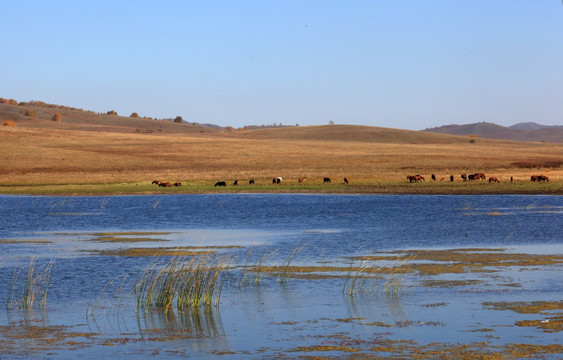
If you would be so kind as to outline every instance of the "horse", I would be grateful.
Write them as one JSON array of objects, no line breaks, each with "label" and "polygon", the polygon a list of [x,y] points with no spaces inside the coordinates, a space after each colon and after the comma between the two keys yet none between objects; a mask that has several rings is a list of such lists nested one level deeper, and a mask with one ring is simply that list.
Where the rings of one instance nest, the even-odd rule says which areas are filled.
[{"label": "horse", "polygon": [[172,187],[172,184],[169,182],[161,182],[159,185],[159,187]]},{"label": "horse", "polygon": [[490,182],[488,183],[495,182],[500,183],[499,179],[496,177],[489,177],[488,181]]},{"label": "horse", "polygon": [[483,173],[475,173],[474,175],[474,179],[477,180],[482,179],[480,180],[485,180],[486,178],[485,174]]},{"label": "horse", "polygon": [[161,181],[155,180],[151,182],[153,183],[151,184],[155,184],[158,185],[162,182]]},{"label": "horse", "polygon": [[418,174],[416,175],[408,175],[407,178],[409,182],[416,182],[425,181],[424,177]]},{"label": "horse", "polygon": [[233,184],[233,186],[238,186],[238,180],[235,180]]},{"label": "horse", "polygon": [[450,182],[454,182],[454,175],[450,175]]},{"label": "horse", "polygon": [[283,180],[282,177],[278,177],[275,179],[277,184],[281,184]]},{"label": "horse", "polygon": [[304,178],[299,178],[298,180],[298,184],[299,182],[300,184],[304,182],[306,178],[307,177],[302,177]]},{"label": "horse", "polygon": [[533,175],[532,174],[531,179],[532,182],[539,181],[539,175]]},{"label": "horse", "polygon": [[550,182],[549,181],[549,180],[548,176],[544,175],[538,175],[538,180],[539,182],[544,181]]},{"label": "horse", "polygon": [[436,177],[435,174],[431,174],[431,179],[434,181],[436,181]]},{"label": "horse", "polygon": [[463,181],[467,181],[468,179],[466,174],[461,174],[461,177]]},{"label": "horse", "polygon": [[467,175],[469,176],[467,177],[469,181],[471,181],[475,180],[475,175],[473,174],[469,174],[471,175]]},{"label": "horse", "polygon": [[327,177],[324,177],[323,182],[324,183],[331,183],[331,179]]},{"label": "horse", "polygon": [[181,182],[177,182],[173,184],[173,186],[178,187],[178,186],[182,186],[182,183]]},{"label": "horse", "polygon": [[225,181],[220,181],[216,182],[214,186],[216,187],[219,186],[225,187],[227,186]]},{"label": "horse", "polygon": [[349,184],[349,181],[347,177],[344,178],[344,183],[347,184]]},{"label": "horse", "polygon": [[255,184],[255,180],[254,179],[250,179],[249,181],[249,185],[251,185]]}]

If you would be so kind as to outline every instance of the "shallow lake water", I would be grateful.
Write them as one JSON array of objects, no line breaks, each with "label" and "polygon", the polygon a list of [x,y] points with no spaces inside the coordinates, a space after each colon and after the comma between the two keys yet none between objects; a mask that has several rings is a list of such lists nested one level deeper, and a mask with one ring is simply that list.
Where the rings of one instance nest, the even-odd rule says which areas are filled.
[{"label": "shallow lake water", "polygon": [[[355,354],[356,358],[411,356],[418,352],[457,351],[459,344],[466,344],[473,351],[506,353],[512,345],[543,346],[563,344],[561,332],[533,326],[516,326],[517,321],[553,321],[562,311],[524,314],[491,305],[506,302],[561,302],[563,298],[563,238],[561,234],[563,196],[377,196],[266,194],[223,194],[217,195],[114,196],[98,197],[0,196],[0,301],[7,303],[0,310],[0,358],[141,358],[145,357],[251,359],[316,356],[342,358]],[[178,249],[187,247],[228,257],[231,269],[222,275],[222,292],[216,296],[218,304],[195,311],[157,310],[135,311],[134,280],[156,261],[163,265],[166,257],[134,256],[122,250],[161,248]],[[561,255],[552,263],[494,263],[471,271],[426,273],[411,271],[399,276],[388,272],[373,289],[349,294],[352,267],[363,263],[359,256],[379,256],[372,261],[380,266],[396,266],[404,252],[423,250],[449,251],[457,249],[482,253]],[[38,271],[51,264],[46,308],[36,307],[25,310],[8,304],[14,295],[14,273],[25,274],[32,258]],[[271,266],[293,268],[287,275],[264,271],[258,284],[251,276],[247,282],[242,267],[252,257]],[[454,263],[446,258],[430,260],[421,256],[408,258],[408,264]],[[538,350],[546,358],[560,358],[562,349],[553,353]],[[384,290],[390,276],[397,276],[394,290]],[[306,272],[301,266],[335,269]]]}]

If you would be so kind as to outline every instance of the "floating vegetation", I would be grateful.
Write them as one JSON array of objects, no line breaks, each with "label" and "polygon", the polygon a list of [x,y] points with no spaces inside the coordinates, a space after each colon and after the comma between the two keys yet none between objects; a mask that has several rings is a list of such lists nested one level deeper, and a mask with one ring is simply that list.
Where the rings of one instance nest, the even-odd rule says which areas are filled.
[{"label": "floating vegetation", "polygon": [[[399,259],[411,256],[416,255],[416,260],[425,260],[429,262],[419,262],[410,264],[409,270],[418,272],[421,275],[434,275],[448,273],[485,272],[491,272],[496,271],[492,268],[507,267],[546,266],[559,264],[563,263],[563,254],[558,254],[554,255],[534,254],[510,253],[503,249],[459,248],[461,249],[427,250],[409,250],[401,252],[391,252],[388,254],[396,254]],[[380,255],[373,256],[359,256],[351,258],[354,260],[368,260],[375,261],[385,259],[385,257]]]},{"label": "floating vegetation", "polygon": [[534,302],[487,302],[483,303],[484,306],[492,308],[496,310],[510,310],[522,314],[542,314],[546,316],[546,318],[539,320],[525,320],[517,321],[514,325],[525,327],[535,327],[541,329],[545,332],[549,332],[551,333],[563,331],[563,301],[546,302],[544,301],[536,301]]},{"label": "floating vegetation", "polygon": [[35,265],[35,258],[31,257],[25,276],[22,273],[26,270],[14,268],[14,270],[9,289],[9,297],[7,300],[7,309],[13,309],[15,308],[27,310],[36,307],[45,309],[47,305],[47,297],[49,289],[49,281],[53,265],[53,261],[48,262],[43,268],[37,269]]},{"label": "floating vegetation", "polygon": [[422,285],[426,287],[452,287],[463,286],[478,285],[483,283],[483,281],[477,280],[424,280],[423,282],[422,280]]},{"label": "floating vegetation", "polygon": [[52,243],[52,241],[44,240],[25,240],[5,239],[0,239],[0,244],[48,244]]},{"label": "floating vegetation", "polygon": [[128,237],[110,236],[106,236],[104,237],[99,237],[92,240],[92,241],[103,242],[123,243],[146,242],[162,242],[169,241],[169,240],[144,237]]},{"label": "floating vegetation", "polygon": [[204,246],[200,247],[192,246],[186,246],[184,247],[172,247],[168,248],[166,247],[144,248],[132,248],[97,250],[88,250],[88,252],[103,256],[139,257],[150,257],[173,256],[191,256],[207,254],[212,254],[221,249],[228,249],[237,248],[240,246]]}]

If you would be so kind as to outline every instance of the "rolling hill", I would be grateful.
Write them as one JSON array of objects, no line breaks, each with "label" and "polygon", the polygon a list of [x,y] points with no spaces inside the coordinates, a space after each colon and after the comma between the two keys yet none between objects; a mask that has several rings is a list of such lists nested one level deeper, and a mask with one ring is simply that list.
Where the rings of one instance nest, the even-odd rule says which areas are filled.
[{"label": "rolling hill", "polygon": [[482,122],[473,124],[459,125],[447,125],[423,130],[427,132],[457,135],[470,135],[483,138],[500,139],[521,141],[544,142],[563,142],[563,126],[547,126],[534,123],[521,123],[508,127],[501,126],[493,123]]}]

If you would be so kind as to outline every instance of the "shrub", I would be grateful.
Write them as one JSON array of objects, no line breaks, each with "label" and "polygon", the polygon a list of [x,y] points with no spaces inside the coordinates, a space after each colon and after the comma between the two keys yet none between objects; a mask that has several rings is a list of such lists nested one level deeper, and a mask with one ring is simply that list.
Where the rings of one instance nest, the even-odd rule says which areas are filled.
[{"label": "shrub", "polygon": [[9,120],[5,122],[4,125],[4,126],[8,126],[15,127],[18,125],[12,121]]},{"label": "shrub", "polygon": [[175,123],[181,123],[183,122],[183,118],[181,116],[177,116],[174,120]]},{"label": "shrub", "polygon": [[25,116],[31,117],[35,118],[36,116],[36,112],[33,110],[27,110],[25,114]]},{"label": "shrub", "polygon": [[130,117],[133,118],[137,118],[139,117],[138,113],[134,112],[132,113],[131,113]]},{"label": "shrub", "polygon": [[55,113],[52,117],[52,121],[61,122],[62,118],[62,115],[59,113]]},{"label": "shrub", "polygon": [[118,115],[116,111],[112,110],[111,110],[107,112],[108,115],[112,115],[116,116]]}]

